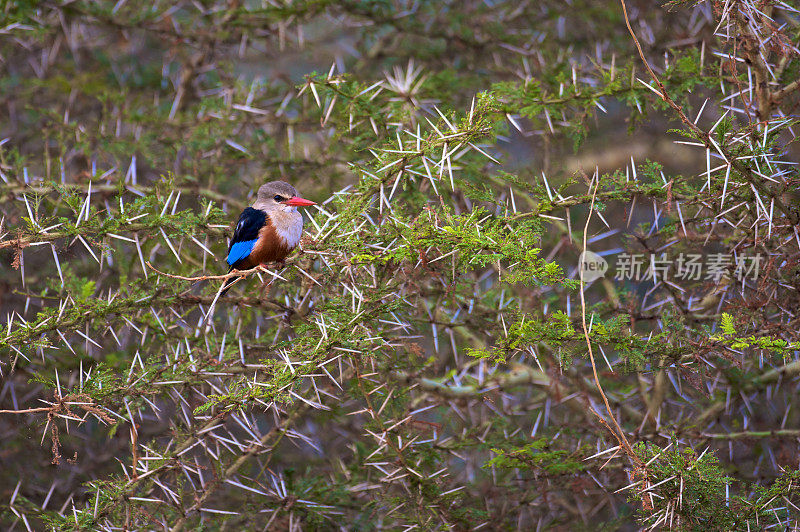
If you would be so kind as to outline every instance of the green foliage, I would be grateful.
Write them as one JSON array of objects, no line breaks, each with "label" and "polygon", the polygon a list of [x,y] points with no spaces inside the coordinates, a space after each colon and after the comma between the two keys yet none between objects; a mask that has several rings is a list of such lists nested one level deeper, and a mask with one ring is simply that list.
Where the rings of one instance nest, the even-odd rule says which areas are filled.
[{"label": "green foliage", "polygon": [[549,450],[549,441],[545,438],[541,438],[521,448],[510,451],[499,449],[491,449],[497,455],[487,462],[484,467],[496,466],[502,468],[515,468],[532,469],[547,475],[557,476],[574,474],[586,470],[586,465],[568,451],[564,450]]},{"label": "green foliage", "polygon": [[740,350],[750,348],[763,349],[771,351],[777,354],[783,354],[786,358],[791,353],[800,350],[800,342],[789,342],[784,339],[770,336],[761,336],[751,335],[747,337],[738,337],[734,324],[732,315],[724,312],[721,316],[721,327],[724,335],[712,335],[709,339],[728,345],[732,349]]},{"label": "green foliage", "polygon": [[642,460],[649,464],[647,475],[647,485],[650,489],[634,488],[638,490],[637,498],[649,500],[653,508],[644,512],[645,521],[655,522],[654,517],[672,509],[684,529],[691,530],[702,529],[725,530],[733,530],[739,518],[735,508],[731,506],[728,494],[729,486],[733,479],[725,475],[719,464],[719,460],[711,453],[704,453],[699,456],[690,448],[682,448],[676,444],[664,449],[657,446],[638,443],[635,450]]},{"label": "green foliage", "polygon": [[635,498],[650,501],[650,505],[644,503],[643,522],[653,525],[665,515],[671,515],[681,530],[750,530],[762,524],[767,516],[765,505],[771,498],[784,497],[793,489],[793,484],[800,476],[797,471],[786,472],[768,488],[755,486],[756,498],[747,498],[736,494],[733,487],[735,479],[727,475],[716,456],[705,451],[699,455],[691,448],[682,448],[676,442],[663,449],[657,446],[640,443],[635,448],[636,453],[649,464],[646,482],[648,488],[644,490],[641,483],[637,486]]}]

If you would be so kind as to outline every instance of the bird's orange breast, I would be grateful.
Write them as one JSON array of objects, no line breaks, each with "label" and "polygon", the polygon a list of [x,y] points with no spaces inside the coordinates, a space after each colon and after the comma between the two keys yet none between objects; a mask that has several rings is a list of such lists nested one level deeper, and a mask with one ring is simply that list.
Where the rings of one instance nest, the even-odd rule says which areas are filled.
[{"label": "bird's orange breast", "polygon": [[258,239],[247,259],[247,268],[252,268],[259,264],[264,263],[283,260],[288,255],[291,250],[287,245],[283,238],[278,235],[273,225],[269,223],[260,229]]}]

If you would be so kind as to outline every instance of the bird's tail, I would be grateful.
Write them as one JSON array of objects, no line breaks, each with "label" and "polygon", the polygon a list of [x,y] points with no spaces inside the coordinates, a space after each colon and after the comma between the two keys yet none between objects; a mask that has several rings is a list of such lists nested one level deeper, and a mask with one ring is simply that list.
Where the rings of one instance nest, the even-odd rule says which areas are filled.
[{"label": "bird's tail", "polygon": [[[223,285],[222,290],[219,297],[224,297],[226,293],[230,290],[230,286],[238,280],[239,280],[239,277],[233,277],[226,280]],[[230,273],[233,269],[233,267],[229,267],[228,273]]]}]

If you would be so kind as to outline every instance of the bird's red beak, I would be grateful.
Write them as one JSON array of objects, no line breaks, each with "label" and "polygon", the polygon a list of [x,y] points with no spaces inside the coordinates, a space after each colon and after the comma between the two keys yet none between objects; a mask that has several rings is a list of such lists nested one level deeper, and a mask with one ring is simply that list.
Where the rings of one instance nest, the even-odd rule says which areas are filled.
[{"label": "bird's red beak", "polygon": [[291,206],[305,207],[315,205],[316,203],[312,201],[308,200],[302,198],[297,196],[293,196],[286,201],[285,204]]}]

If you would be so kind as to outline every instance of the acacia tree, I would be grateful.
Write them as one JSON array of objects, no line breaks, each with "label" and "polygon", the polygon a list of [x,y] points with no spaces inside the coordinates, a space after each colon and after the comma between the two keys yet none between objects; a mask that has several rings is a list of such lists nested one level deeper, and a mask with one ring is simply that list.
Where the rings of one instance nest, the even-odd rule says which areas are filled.
[{"label": "acacia tree", "polygon": [[[796,129],[799,11],[781,1],[678,2],[656,8],[649,2],[314,1],[274,2],[11,2],[2,5],[0,163],[3,328],[0,334],[0,524],[13,529],[303,529],[625,527],[744,530],[798,527],[798,410],[800,250]],[[283,178],[320,205],[308,213],[303,241],[284,267],[248,271],[225,298],[217,300],[231,223],[260,184]],[[588,250],[617,265],[602,277],[578,269],[578,256]]]}]

